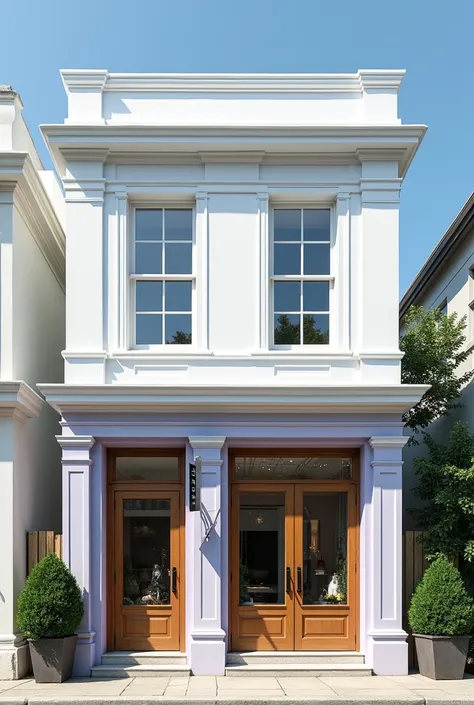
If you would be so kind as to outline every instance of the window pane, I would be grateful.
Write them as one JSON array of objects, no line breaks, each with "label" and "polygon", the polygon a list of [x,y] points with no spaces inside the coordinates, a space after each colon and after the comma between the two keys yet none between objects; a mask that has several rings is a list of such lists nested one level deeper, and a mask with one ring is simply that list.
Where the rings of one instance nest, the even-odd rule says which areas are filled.
[{"label": "window pane", "polygon": [[301,274],[301,249],[300,245],[280,245],[278,244],[274,246],[274,275],[288,275]]},{"label": "window pane", "polygon": [[188,209],[184,210],[165,210],[165,240],[181,240],[192,241],[192,210]]},{"label": "window pane", "polygon": [[135,274],[162,274],[162,245],[159,243],[136,243]]},{"label": "window pane", "polygon": [[192,282],[165,282],[165,311],[191,311],[191,296]]},{"label": "window pane", "polygon": [[318,314],[314,315],[308,314],[303,315],[303,344],[311,344],[315,345],[320,344],[329,344],[329,314]]},{"label": "window pane", "polygon": [[301,241],[301,209],[289,210],[282,210],[278,209],[274,211],[274,241]]},{"label": "window pane", "polygon": [[137,312],[162,311],[162,282],[146,281],[144,282],[136,282],[136,308]]},{"label": "window pane", "polygon": [[329,311],[329,282],[303,282],[303,311]]},{"label": "window pane", "polygon": [[301,311],[300,293],[301,282],[274,282],[274,312],[297,312]]},{"label": "window pane", "polygon": [[170,585],[171,511],[170,500],[162,499],[147,499],[128,499],[123,501],[123,604],[129,606],[170,605]]},{"label": "window pane", "polygon": [[165,273],[170,274],[192,274],[192,247],[191,243],[187,244],[180,244],[174,243],[165,245]]},{"label": "window pane", "polygon": [[305,209],[303,212],[303,239],[306,241],[330,241],[330,211],[321,209]]},{"label": "window pane", "polygon": [[162,344],[162,314],[142,314],[138,313],[136,316],[136,345],[151,345]]},{"label": "window pane", "polygon": [[330,248],[329,244],[315,244],[311,245],[304,245],[304,275],[323,275],[330,274]]},{"label": "window pane", "polygon": [[150,457],[146,456],[122,457],[118,456],[116,460],[115,479],[122,481],[179,481],[179,460],[177,456],[164,457],[166,456]]},{"label": "window pane", "polygon": [[313,493],[305,492],[303,496],[303,534],[302,553],[296,557],[299,564],[303,564],[303,604],[347,604],[347,531],[348,525],[347,492]]},{"label": "window pane", "polygon": [[352,462],[350,458],[338,457],[295,457],[267,456],[263,457],[253,456],[235,458],[235,471],[237,479],[264,480],[296,480],[305,479],[322,480],[351,479]]},{"label": "window pane", "polygon": [[141,209],[136,210],[135,221],[135,240],[162,240],[162,209],[153,210],[149,209]]},{"label": "window pane", "polygon": [[274,317],[274,341],[275,345],[281,345],[300,344],[300,316],[297,314],[276,314]]},{"label": "window pane", "polygon": [[240,493],[239,520],[240,574],[239,593],[240,605],[267,604],[285,604],[285,494],[276,492],[258,493]]},{"label": "window pane", "polygon": [[165,336],[166,344],[192,344],[192,319],[191,315],[184,315],[173,314],[165,316]]}]

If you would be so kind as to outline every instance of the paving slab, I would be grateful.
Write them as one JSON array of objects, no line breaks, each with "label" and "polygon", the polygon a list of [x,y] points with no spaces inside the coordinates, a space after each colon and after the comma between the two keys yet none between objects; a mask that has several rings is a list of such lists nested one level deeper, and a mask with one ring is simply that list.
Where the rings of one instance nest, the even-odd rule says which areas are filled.
[{"label": "paving slab", "polygon": [[164,695],[165,690],[169,683],[169,677],[163,678],[149,678],[145,677],[143,678],[137,677],[124,682],[124,688],[120,696],[127,696],[125,697],[149,695],[160,696]]}]

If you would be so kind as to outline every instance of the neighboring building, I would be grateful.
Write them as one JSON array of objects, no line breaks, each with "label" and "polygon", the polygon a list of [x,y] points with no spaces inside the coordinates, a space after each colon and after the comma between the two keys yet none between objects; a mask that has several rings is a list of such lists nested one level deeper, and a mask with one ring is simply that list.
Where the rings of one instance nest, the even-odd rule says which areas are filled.
[{"label": "neighboring building", "polygon": [[0,680],[22,677],[28,669],[28,648],[24,637],[17,632],[15,620],[16,600],[26,576],[26,532],[46,527],[61,531],[61,460],[54,437],[58,427],[58,416],[34,389],[36,382],[46,378],[61,383],[64,377],[61,352],[64,347],[64,258],[64,235],[61,222],[63,198],[53,172],[44,171],[22,116],[21,98],[9,86],[0,86],[0,453]]},{"label": "neighboring building", "polygon": [[[460,374],[472,370],[474,365],[474,193],[469,198],[412,283],[400,303],[400,327],[403,332],[403,319],[411,305],[422,305],[428,308],[439,308],[449,314],[456,312],[461,319],[465,315],[467,320],[466,337],[466,347],[470,354],[459,370]],[[440,441],[447,440],[455,420],[462,420],[468,423],[474,433],[474,380],[464,388],[460,401],[461,406],[432,424],[427,430]],[[408,508],[416,506],[412,491],[417,482],[413,470],[413,461],[415,457],[426,454],[426,446],[422,444],[415,446],[408,446],[404,451],[404,507]],[[405,512],[406,529],[418,528],[409,512]]]},{"label": "neighboring building", "polygon": [[[76,674],[86,675],[103,659],[102,672],[117,672],[128,663],[150,663],[149,656],[102,655],[111,651],[167,651],[166,659],[197,674],[224,674],[229,651],[335,651],[358,668],[389,674],[407,673],[407,646],[402,625],[402,413],[418,401],[426,387],[401,386],[398,338],[399,188],[427,128],[400,124],[396,101],[403,71],[364,71],[345,75],[206,75],[110,74],[104,70],[67,70],[61,73],[69,100],[66,122],[42,128],[66,193],[67,259],[65,385],[44,375],[40,388],[62,419],[64,555],[84,590],[86,606],[76,654]],[[200,511],[193,511],[191,470],[194,463],[202,483]]]}]

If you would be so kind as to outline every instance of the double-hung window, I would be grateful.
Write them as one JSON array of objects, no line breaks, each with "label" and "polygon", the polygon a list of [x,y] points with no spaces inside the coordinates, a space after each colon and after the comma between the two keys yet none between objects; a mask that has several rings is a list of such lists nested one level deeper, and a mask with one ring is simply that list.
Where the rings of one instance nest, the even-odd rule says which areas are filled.
[{"label": "double-hung window", "polygon": [[293,208],[273,210],[272,277],[273,323],[273,346],[327,345],[330,341],[330,306],[331,268],[330,209]]},{"label": "double-hung window", "polygon": [[134,343],[136,348],[144,348],[174,344],[192,344],[193,256],[193,209],[141,208],[135,210],[134,237],[131,275],[134,306]]}]

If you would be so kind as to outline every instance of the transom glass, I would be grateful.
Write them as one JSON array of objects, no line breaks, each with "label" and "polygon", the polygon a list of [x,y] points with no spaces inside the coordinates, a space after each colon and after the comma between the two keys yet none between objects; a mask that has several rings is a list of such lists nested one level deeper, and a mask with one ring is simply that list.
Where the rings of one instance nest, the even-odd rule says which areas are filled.
[{"label": "transom glass", "polygon": [[298,480],[302,479],[323,480],[342,480],[351,478],[352,470],[352,461],[350,457],[270,457],[236,456],[235,461],[235,472],[236,478],[241,480],[245,479],[266,480],[272,479],[279,480]]}]

